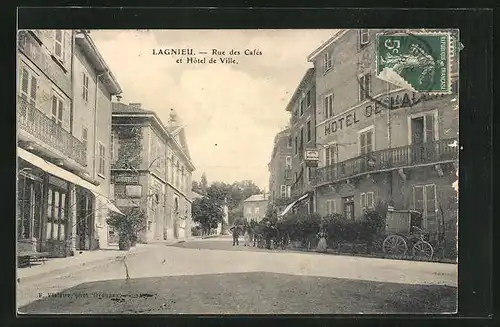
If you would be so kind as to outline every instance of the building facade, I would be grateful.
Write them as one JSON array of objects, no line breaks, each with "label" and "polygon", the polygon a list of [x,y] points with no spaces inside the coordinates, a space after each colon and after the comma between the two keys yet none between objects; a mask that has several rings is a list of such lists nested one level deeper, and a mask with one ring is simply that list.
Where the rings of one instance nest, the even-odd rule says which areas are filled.
[{"label": "building facade", "polygon": [[[83,31],[63,30],[26,30],[18,32],[17,64],[18,80],[17,94],[18,176],[17,242],[29,243],[34,251],[49,252],[51,256],[68,256],[76,250],[96,249],[107,245],[107,238],[97,230],[110,210],[117,210],[109,198],[109,160],[103,159],[103,178],[95,177],[93,162],[98,154],[94,150],[99,140],[105,145],[109,144],[109,125],[98,123],[99,118],[109,122],[111,96],[121,93],[120,87],[87,33]],[[95,102],[92,108],[96,114],[88,115],[84,107],[76,104],[83,91],[77,86],[75,69],[83,46],[87,47],[85,57],[90,61],[89,74],[101,73],[96,84],[101,90],[98,102],[95,97],[87,99]],[[99,138],[85,139],[79,124],[83,116]],[[86,221],[84,229],[80,230],[80,221]],[[85,201],[81,201],[81,194],[85,194]]]},{"label": "building facade", "polygon": [[[450,146],[458,141],[458,94],[457,83],[458,61],[454,60],[452,69],[453,95],[428,95],[409,91],[379,79],[374,74],[376,62],[375,36],[381,30],[342,30],[310,55],[307,59],[315,64],[316,76],[316,138],[320,161],[314,180],[317,212],[322,215],[341,213],[349,219],[362,219],[364,209],[376,207],[378,203],[392,204],[396,209],[415,209],[423,212],[423,227],[434,236],[447,224],[456,225],[457,217],[457,198],[452,186],[458,166],[458,156],[457,147]],[[449,232],[456,234],[456,229]]]},{"label": "building facade", "polygon": [[143,209],[147,217],[147,226],[140,236],[139,241],[148,242],[156,240],[179,239],[191,236],[191,212],[192,194],[191,190],[192,174],[195,168],[191,161],[183,127],[178,124],[176,115],[172,114],[168,124],[163,124],[153,111],[142,109],[140,103],[132,103],[128,105],[121,103],[113,103],[112,128],[112,168],[114,195],[118,208],[139,207]]},{"label": "building facade", "polygon": [[268,167],[270,175],[269,180],[269,205],[281,212],[290,200],[291,195],[292,173],[292,138],[290,134],[290,129],[287,128],[280,132],[275,136],[273,150]]},{"label": "building facade", "polygon": [[[294,201],[307,193],[313,194],[313,188],[312,179],[315,172],[315,168],[310,166],[306,166],[305,156],[306,150],[316,150],[316,103],[315,72],[314,68],[310,68],[306,72],[303,77],[288,104],[286,110],[291,113],[290,126],[290,131],[293,151],[292,162],[292,170],[291,197]],[[310,196],[303,201],[294,206],[294,211],[307,214],[314,212],[314,196]]]},{"label": "building facade", "polygon": [[243,201],[243,215],[245,220],[248,221],[254,220],[258,222],[262,220],[265,216],[269,203],[269,196],[266,194],[257,194],[251,196]]}]

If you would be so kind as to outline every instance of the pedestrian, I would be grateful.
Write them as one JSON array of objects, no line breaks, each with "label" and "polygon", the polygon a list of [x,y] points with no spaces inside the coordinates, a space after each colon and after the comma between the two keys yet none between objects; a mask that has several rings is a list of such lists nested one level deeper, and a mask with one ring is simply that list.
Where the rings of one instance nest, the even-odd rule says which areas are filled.
[{"label": "pedestrian", "polygon": [[230,229],[232,233],[233,239],[233,246],[238,245],[239,247],[239,236],[241,231],[239,226],[237,224]]},{"label": "pedestrian", "polygon": [[249,228],[248,224],[245,224],[244,229],[244,246],[250,246],[250,237]]},{"label": "pedestrian", "polygon": [[319,241],[317,247],[317,251],[320,252],[325,253],[327,249],[327,244],[326,239],[327,235],[322,225],[320,228],[320,232],[318,233]]}]

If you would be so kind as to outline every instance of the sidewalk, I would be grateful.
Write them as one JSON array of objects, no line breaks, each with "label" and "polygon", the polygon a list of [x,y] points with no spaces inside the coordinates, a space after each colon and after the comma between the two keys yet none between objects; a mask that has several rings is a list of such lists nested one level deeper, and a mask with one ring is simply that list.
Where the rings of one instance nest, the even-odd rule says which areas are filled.
[{"label": "sidewalk", "polygon": [[124,257],[131,257],[143,252],[147,251],[153,247],[162,244],[167,244],[178,243],[180,240],[156,242],[145,244],[139,244],[127,251],[120,251],[118,246],[111,246],[105,249],[90,251],[84,251],[76,252],[75,256],[63,258],[48,258],[45,263],[39,263],[30,267],[18,268],[16,272],[18,283],[25,283],[39,280],[48,277],[52,278],[61,275],[70,273],[76,270],[83,270],[109,263]]}]

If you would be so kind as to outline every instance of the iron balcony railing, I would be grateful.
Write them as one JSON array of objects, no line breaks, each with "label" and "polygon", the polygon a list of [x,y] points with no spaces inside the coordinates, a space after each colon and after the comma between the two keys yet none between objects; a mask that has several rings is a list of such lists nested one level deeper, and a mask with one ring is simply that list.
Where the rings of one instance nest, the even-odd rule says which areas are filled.
[{"label": "iron balcony railing", "polygon": [[451,138],[415,145],[411,145],[381,150],[373,152],[353,158],[328,166],[317,169],[313,180],[314,185],[317,185],[336,181],[365,173],[422,165],[437,163],[447,161],[458,160],[458,147],[451,146],[457,139]]},{"label": "iron balcony railing", "polygon": [[18,108],[17,119],[19,126],[19,128],[27,132],[36,138],[60,151],[64,155],[74,160],[82,166],[86,166],[86,148],[85,144],[76,138],[74,136],[48,117],[41,111],[37,109],[34,105],[20,96],[18,96]]}]

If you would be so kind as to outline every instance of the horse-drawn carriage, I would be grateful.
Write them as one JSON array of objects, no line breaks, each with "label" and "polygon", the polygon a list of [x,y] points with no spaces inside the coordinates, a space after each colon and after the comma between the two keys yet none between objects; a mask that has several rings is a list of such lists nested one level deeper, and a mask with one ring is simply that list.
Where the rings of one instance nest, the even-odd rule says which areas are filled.
[{"label": "horse-drawn carriage", "polygon": [[413,256],[429,259],[433,257],[434,251],[433,247],[428,241],[428,234],[423,228],[423,222],[422,215],[420,212],[413,210],[395,210],[391,207],[389,207],[386,219],[386,230],[387,236],[383,242],[382,249],[384,253],[395,255],[406,255],[410,249]]}]

